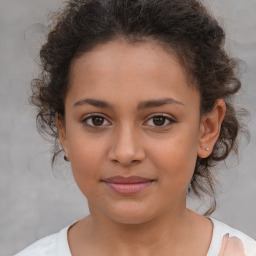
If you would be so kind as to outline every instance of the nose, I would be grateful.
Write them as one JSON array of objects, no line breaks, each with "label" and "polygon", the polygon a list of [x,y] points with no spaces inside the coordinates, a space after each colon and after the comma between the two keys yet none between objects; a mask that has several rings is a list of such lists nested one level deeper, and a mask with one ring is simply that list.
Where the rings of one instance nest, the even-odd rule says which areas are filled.
[{"label": "nose", "polygon": [[120,127],[114,134],[110,150],[109,149],[108,157],[111,161],[117,164],[117,163],[123,166],[128,166],[132,164],[141,162],[145,157],[145,153],[142,145],[141,144],[141,140],[137,137],[139,136],[138,131],[136,131],[127,125],[123,125],[123,127]]}]

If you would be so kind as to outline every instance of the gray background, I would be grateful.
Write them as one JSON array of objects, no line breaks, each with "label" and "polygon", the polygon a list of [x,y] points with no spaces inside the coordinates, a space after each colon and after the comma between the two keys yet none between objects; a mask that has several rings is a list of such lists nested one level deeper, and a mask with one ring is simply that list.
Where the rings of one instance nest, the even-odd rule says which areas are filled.
[{"label": "gray background", "polygon": [[[35,113],[27,101],[30,85],[30,80],[37,75],[37,52],[44,37],[45,29],[41,24],[47,25],[50,12],[60,6],[61,0],[0,0],[0,142],[0,210],[1,214],[0,223],[0,256],[11,255],[38,239],[54,232],[88,213],[86,201],[74,183],[69,167],[66,163],[62,163],[53,172],[50,163],[50,144],[42,139],[37,133],[35,123]],[[241,94],[239,103],[251,112],[250,130],[251,134],[251,142],[247,147],[243,147],[238,166],[234,161],[230,161],[233,167],[219,172],[219,179],[223,186],[219,188],[218,203],[218,208],[213,216],[245,232],[256,239],[256,172],[255,168],[256,146],[256,37],[256,0],[209,0],[205,3],[211,7],[216,16],[225,27],[227,32],[227,48],[231,55],[236,56],[246,62],[247,66],[243,74],[242,79],[244,86]],[[203,211],[199,203],[190,203],[195,210]]]}]

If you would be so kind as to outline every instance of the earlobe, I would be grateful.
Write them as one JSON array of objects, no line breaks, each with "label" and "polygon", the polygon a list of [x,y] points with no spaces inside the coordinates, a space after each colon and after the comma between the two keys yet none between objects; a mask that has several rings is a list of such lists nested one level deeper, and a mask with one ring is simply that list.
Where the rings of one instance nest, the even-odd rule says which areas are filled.
[{"label": "earlobe", "polygon": [[199,140],[198,151],[198,156],[202,158],[207,158],[212,152],[214,146],[219,136],[222,122],[225,116],[226,111],[226,107],[225,103],[223,99],[218,99],[215,104],[212,111],[203,115],[201,119],[200,130]]}]

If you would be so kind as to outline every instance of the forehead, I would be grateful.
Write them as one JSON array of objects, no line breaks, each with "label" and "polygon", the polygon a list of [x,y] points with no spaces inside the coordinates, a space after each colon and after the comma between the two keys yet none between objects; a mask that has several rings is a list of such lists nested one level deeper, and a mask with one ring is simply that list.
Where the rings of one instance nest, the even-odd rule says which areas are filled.
[{"label": "forehead", "polygon": [[186,95],[197,94],[193,88],[189,85],[185,71],[183,67],[171,50],[168,51],[158,43],[154,41],[132,44],[122,41],[114,41],[95,47],[92,51],[84,53],[78,58],[73,61],[70,72],[70,94],[78,94],[76,95],[92,94],[88,96],[93,96],[106,97],[110,98],[117,95],[130,97],[130,99],[143,98],[161,97],[166,96],[174,97],[178,100]]},{"label": "forehead", "polygon": [[128,68],[130,64],[136,65],[137,72],[142,71],[140,72],[150,71],[153,75],[157,70],[158,74],[162,69],[162,73],[169,71],[170,64],[179,66],[178,68],[182,70],[185,75],[185,69],[182,65],[178,65],[179,61],[176,56],[175,51],[165,44],[155,40],[131,43],[121,39],[118,39],[107,43],[98,45],[88,52],[83,53],[77,58],[73,60],[71,67],[71,78],[79,72],[79,66],[82,68],[88,68],[88,72],[95,71],[97,66],[97,72],[104,71],[108,73],[109,69],[114,68],[120,72],[122,67],[126,68],[124,72],[128,72]]}]

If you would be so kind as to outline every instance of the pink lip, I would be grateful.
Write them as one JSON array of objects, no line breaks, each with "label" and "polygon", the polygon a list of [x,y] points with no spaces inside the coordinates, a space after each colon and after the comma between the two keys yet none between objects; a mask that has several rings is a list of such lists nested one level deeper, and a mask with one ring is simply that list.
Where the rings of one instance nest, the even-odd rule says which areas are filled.
[{"label": "pink lip", "polygon": [[109,186],[110,188],[119,193],[126,195],[130,195],[135,194],[143,190],[149,186],[151,185],[154,180],[149,179],[136,176],[125,177],[119,176],[114,176],[104,180],[105,184]]}]

